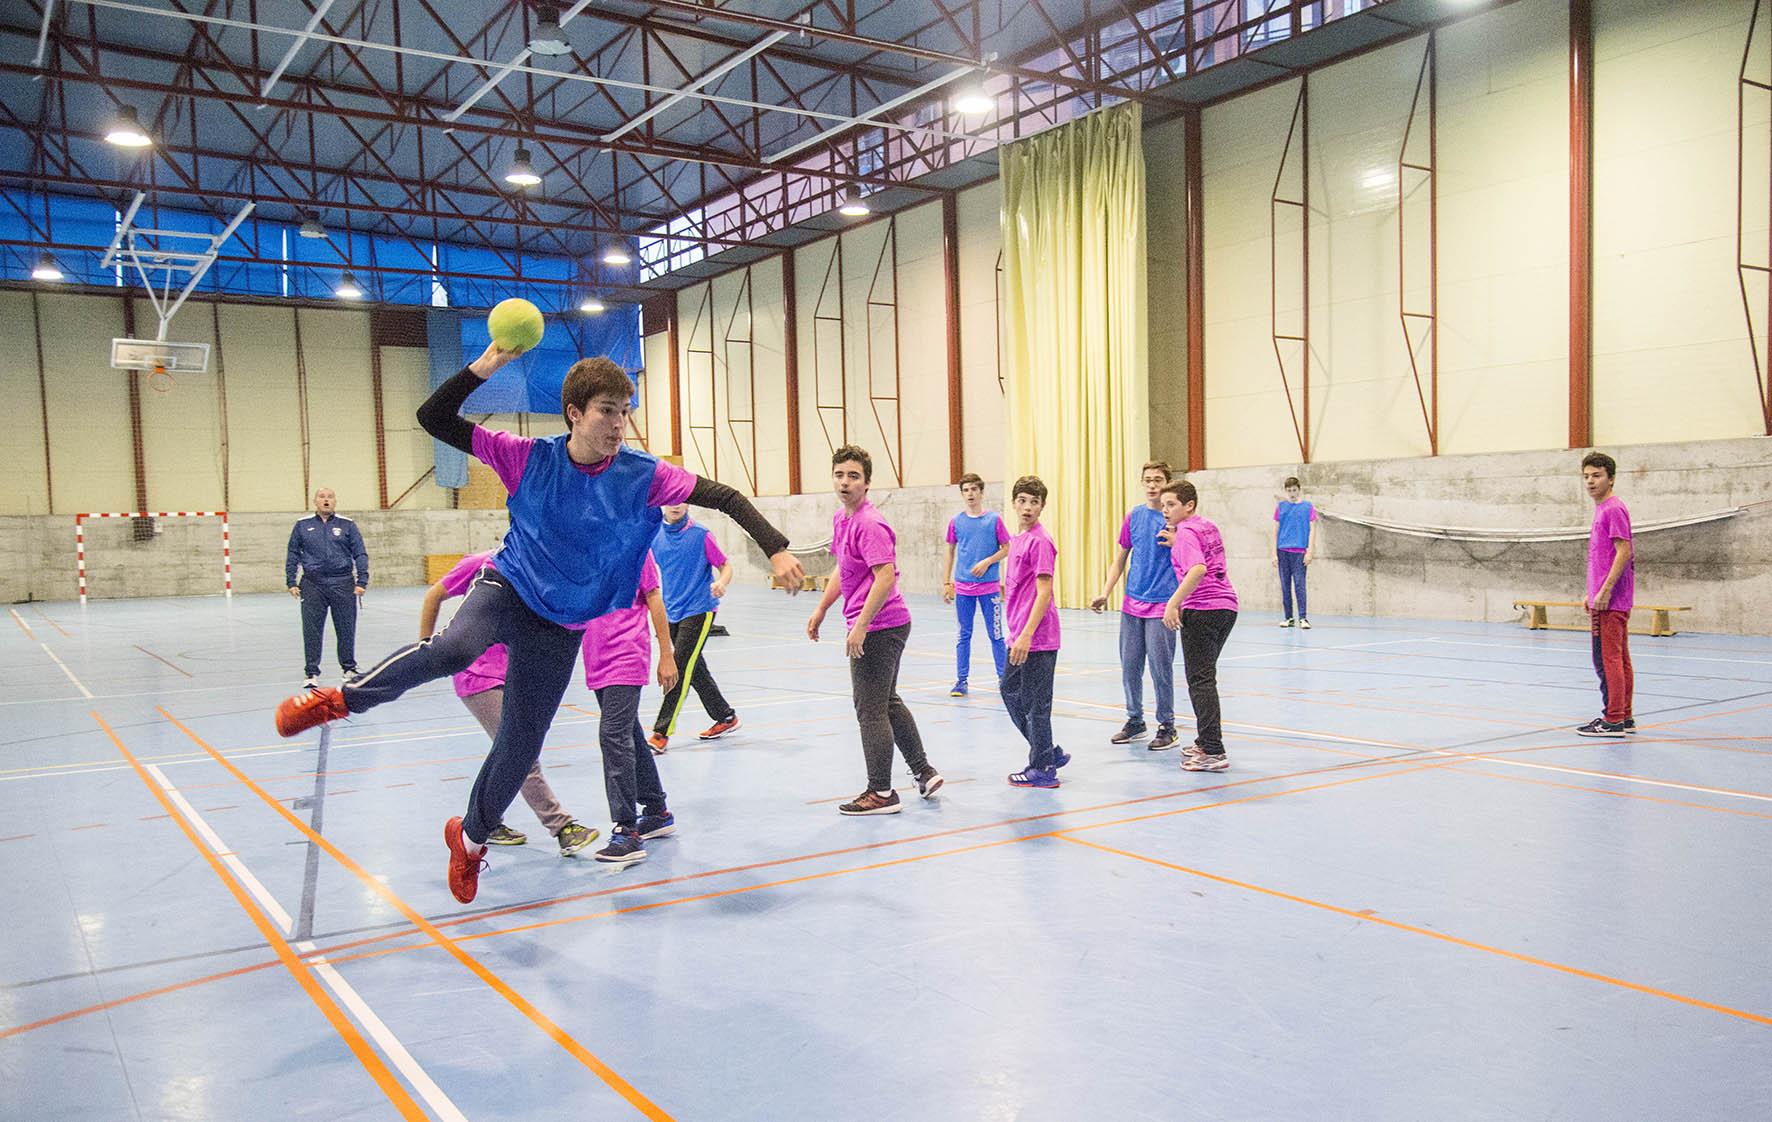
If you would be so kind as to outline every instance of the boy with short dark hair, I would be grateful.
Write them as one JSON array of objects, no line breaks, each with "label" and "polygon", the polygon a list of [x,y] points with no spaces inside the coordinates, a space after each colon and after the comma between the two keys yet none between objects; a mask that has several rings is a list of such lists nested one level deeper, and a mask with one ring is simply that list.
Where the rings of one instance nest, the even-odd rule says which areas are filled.
[{"label": "boy with short dark hair", "polygon": [[927,759],[916,723],[896,690],[901,658],[910,632],[910,613],[897,587],[895,533],[866,498],[872,474],[871,456],[856,445],[843,445],[832,454],[833,486],[841,505],[834,516],[831,548],[839,566],[807,624],[808,638],[817,643],[824,615],[840,594],[843,598],[854,705],[860,729],[869,786],[855,799],[838,807],[839,813],[850,816],[900,813],[901,803],[891,783],[892,755],[895,743],[925,800],[933,797],[944,781]]},{"label": "boy with short dark hair", "polygon": [[1148,732],[1143,709],[1143,682],[1147,665],[1152,680],[1158,730],[1147,746],[1151,751],[1170,749],[1176,741],[1173,712],[1175,636],[1161,624],[1165,606],[1176,585],[1167,547],[1158,540],[1165,525],[1159,502],[1160,491],[1173,477],[1166,461],[1156,460],[1145,463],[1140,472],[1146,503],[1131,509],[1122,521],[1116,558],[1097,597],[1091,603],[1092,611],[1102,612],[1121,573],[1126,574],[1126,587],[1121,608],[1119,645],[1127,718],[1123,727],[1110,738],[1112,743],[1122,744],[1144,739]]},{"label": "boy with short dark hair", "polygon": [[1221,772],[1229,767],[1222,736],[1216,663],[1237,618],[1238,600],[1228,578],[1225,549],[1217,526],[1197,514],[1198,493],[1192,482],[1180,481],[1165,486],[1160,499],[1171,536],[1171,562],[1179,584],[1165,608],[1163,624],[1179,634],[1190,700],[1195,714],[1197,740],[1183,752],[1182,770]]},{"label": "boy with short dark hair", "polygon": [[493,345],[421,404],[417,419],[429,434],[491,466],[509,491],[510,526],[492,569],[475,581],[448,627],[428,639],[400,649],[342,688],[311,690],[279,703],[274,719],[283,737],[391,701],[418,685],[463,670],[496,641],[506,643],[509,659],[504,710],[492,747],[471,789],[466,813],[445,822],[449,889],[460,903],[474,900],[487,837],[498,826],[534,763],[574,668],[585,623],[633,600],[661,507],[682,501],[723,510],[759,543],[782,587],[797,592],[804,576],[785,539],[740,493],[624,445],[635,389],[631,378],[605,357],[576,362],[564,380],[561,398],[567,433],[531,439],[474,425],[458,414],[469,395],[520,352]]},{"label": "boy with short dark hair", "polygon": [[950,520],[946,534],[947,546],[943,598],[955,605],[959,629],[956,650],[957,676],[949,696],[966,696],[968,692],[970,653],[974,616],[982,613],[999,680],[1003,677],[1006,651],[1001,618],[1000,563],[1006,555],[1010,536],[998,514],[983,507],[984,481],[975,473],[965,473],[958,483],[966,508]]},{"label": "boy with short dark hair", "polygon": [[[1317,514],[1312,503],[1301,500],[1301,481],[1294,475],[1285,479],[1283,486],[1285,498],[1277,504],[1274,516],[1273,546],[1274,560],[1281,582],[1283,613],[1279,626],[1311,629],[1306,602],[1306,570],[1313,557],[1317,532]],[[1295,595],[1297,606],[1296,617],[1293,608]]]},{"label": "boy with short dark hair", "polygon": [[1037,475],[1018,478],[1012,488],[1012,503],[1019,531],[1010,541],[1006,571],[1008,624],[1015,637],[1009,650],[1000,692],[1012,721],[1029,745],[1027,767],[1006,777],[1011,785],[1052,789],[1060,785],[1056,772],[1072,758],[1052,742],[1051,711],[1057,656],[1060,645],[1060,624],[1053,603],[1057,549],[1040,520],[1049,491]]},{"label": "boy with short dark hair", "polygon": [[1634,680],[1628,644],[1628,619],[1634,603],[1634,552],[1630,514],[1614,489],[1617,462],[1607,454],[1592,451],[1581,460],[1584,486],[1595,507],[1588,548],[1585,604],[1590,615],[1593,663],[1600,682],[1603,711],[1601,716],[1575,730],[1584,737],[1621,738],[1636,731],[1633,709]]},{"label": "boy with short dark hair", "polygon": [[718,606],[733,575],[732,565],[709,530],[688,517],[686,505],[676,504],[662,508],[664,522],[653,539],[652,554],[659,567],[665,608],[676,661],[683,674],[667,692],[660,707],[649,742],[652,752],[665,753],[687,694],[687,687],[693,687],[712,725],[698,735],[701,740],[713,740],[739,727],[737,713],[721,692],[708,667],[704,651]]}]

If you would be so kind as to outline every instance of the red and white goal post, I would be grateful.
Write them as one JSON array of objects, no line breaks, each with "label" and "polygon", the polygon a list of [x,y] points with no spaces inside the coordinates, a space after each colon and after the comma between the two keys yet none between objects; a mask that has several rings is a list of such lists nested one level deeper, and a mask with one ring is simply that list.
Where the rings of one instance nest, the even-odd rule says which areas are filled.
[{"label": "red and white goal post", "polygon": [[85,520],[103,518],[135,519],[140,518],[219,518],[221,528],[221,560],[225,596],[231,598],[231,554],[228,516],[226,511],[202,512],[108,512],[80,513],[75,516],[78,586],[81,604],[85,604],[87,599],[86,559],[85,554]]}]

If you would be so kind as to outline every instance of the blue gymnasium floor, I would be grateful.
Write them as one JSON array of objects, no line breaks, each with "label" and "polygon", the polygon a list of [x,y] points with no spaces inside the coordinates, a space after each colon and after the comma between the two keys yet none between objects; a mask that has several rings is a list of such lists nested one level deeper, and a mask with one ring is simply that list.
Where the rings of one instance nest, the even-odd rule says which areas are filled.
[{"label": "blue gymnasium floor", "polygon": [[[1055,725],[1075,758],[1059,791],[1021,791],[1002,782],[1022,756],[993,691],[948,699],[953,629],[945,606],[922,596],[901,685],[948,786],[897,816],[843,819],[834,808],[864,783],[837,627],[816,647],[802,637],[812,600],[735,587],[708,658],[744,722],[728,739],[701,745],[695,702],[661,768],[681,830],[626,870],[559,855],[519,800],[508,818],[532,843],[494,851],[474,906],[457,906],[444,886],[443,820],[460,810],[486,740],[443,682],[320,735],[278,741],[268,711],[298,681],[299,623],[286,596],[17,605],[0,641],[0,850],[8,896],[0,962],[0,1118],[101,1119],[381,1118],[778,1120],[1739,1119],[1765,1117],[1772,1079],[1772,639],[1696,635],[1634,640],[1640,736],[1620,743],[1572,736],[1598,705],[1585,636],[1501,626],[1322,618],[1311,633],[1276,629],[1271,614],[1244,617],[1221,662],[1232,770],[1185,774],[1176,753],[1107,743],[1121,719],[1114,617],[1066,612]],[[575,682],[543,758],[568,810],[607,831],[592,698]],[[419,589],[368,598],[358,647],[366,665],[414,633]]]}]

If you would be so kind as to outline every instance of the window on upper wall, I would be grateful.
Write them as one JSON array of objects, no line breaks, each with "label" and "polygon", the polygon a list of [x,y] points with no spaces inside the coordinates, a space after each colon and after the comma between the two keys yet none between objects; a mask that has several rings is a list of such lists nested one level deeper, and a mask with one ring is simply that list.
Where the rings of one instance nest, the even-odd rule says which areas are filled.
[{"label": "window on upper wall", "polygon": [[702,259],[706,256],[705,245],[693,239],[703,233],[703,211],[699,208],[683,214],[663,225],[655,227],[637,240],[640,268],[640,281],[645,282]]}]

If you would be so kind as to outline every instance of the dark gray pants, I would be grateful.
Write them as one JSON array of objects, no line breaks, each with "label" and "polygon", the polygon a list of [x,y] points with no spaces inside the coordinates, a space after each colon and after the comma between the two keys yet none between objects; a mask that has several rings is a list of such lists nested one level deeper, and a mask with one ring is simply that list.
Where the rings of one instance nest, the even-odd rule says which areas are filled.
[{"label": "dark gray pants", "polygon": [[1057,650],[1029,651],[1026,661],[1020,665],[1008,663],[1001,685],[1001,694],[1012,721],[1029,745],[1028,768],[1053,769],[1057,756],[1052,737],[1051,714],[1057,656]]},{"label": "dark gray pants", "polygon": [[910,634],[910,623],[867,633],[861,657],[850,660],[853,701],[860,729],[870,791],[888,791],[892,785],[892,752],[895,744],[914,777],[923,774],[929,766],[914,718],[897,693],[896,686],[901,658]]},{"label": "dark gray pants", "polygon": [[631,829],[635,826],[641,805],[650,813],[658,813],[666,809],[666,796],[662,787],[655,758],[638,717],[641,687],[633,685],[612,685],[594,690],[600,712],[599,739],[611,818],[616,826]]}]

